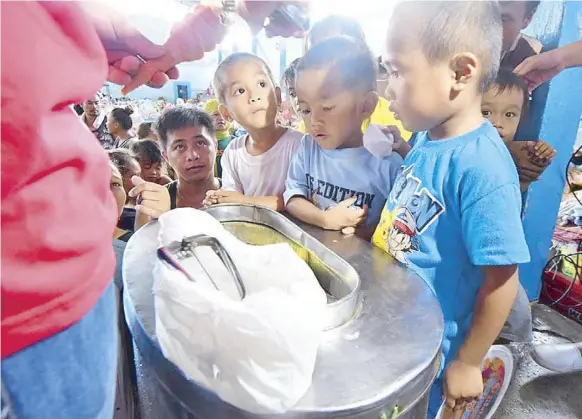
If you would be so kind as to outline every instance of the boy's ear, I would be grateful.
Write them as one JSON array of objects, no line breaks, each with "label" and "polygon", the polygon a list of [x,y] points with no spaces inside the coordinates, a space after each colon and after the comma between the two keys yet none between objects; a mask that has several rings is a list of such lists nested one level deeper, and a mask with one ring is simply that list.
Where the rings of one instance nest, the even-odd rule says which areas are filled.
[{"label": "boy's ear", "polygon": [[471,53],[462,53],[454,56],[449,63],[453,78],[453,85],[452,83],[453,90],[458,91],[464,90],[470,84],[478,81],[477,78],[477,69],[479,62],[476,56]]},{"label": "boy's ear", "polygon": [[218,106],[218,110],[221,115],[224,119],[228,121],[232,121],[233,119],[229,112],[227,108],[224,104],[220,103]]},{"label": "boy's ear", "polygon": [[371,91],[366,94],[362,100],[362,116],[366,119],[372,116],[377,106],[378,102],[378,95],[376,91]]},{"label": "boy's ear", "polygon": [[282,96],[280,87],[276,86],[278,87],[275,87],[275,91],[277,103],[277,106],[280,106],[282,103]]}]

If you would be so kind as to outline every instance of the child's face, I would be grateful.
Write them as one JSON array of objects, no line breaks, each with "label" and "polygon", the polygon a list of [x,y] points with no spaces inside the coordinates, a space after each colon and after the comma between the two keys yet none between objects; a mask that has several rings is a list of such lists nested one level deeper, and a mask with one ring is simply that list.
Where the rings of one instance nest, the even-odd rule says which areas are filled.
[{"label": "child's face", "polygon": [[132,180],[131,180],[133,176],[141,176],[141,168],[139,164],[136,160],[132,159],[127,168],[125,176],[123,179],[123,184],[126,194],[134,187]]},{"label": "child's face", "polygon": [[141,178],[149,182],[156,183],[160,178],[162,176],[163,166],[162,162],[151,162],[147,157],[140,155],[138,158],[141,168]]},{"label": "child's face", "polygon": [[499,92],[498,86],[494,85],[484,94],[481,107],[483,116],[489,120],[494,125],[504,142],[509,142],[514,139],[520,120],[522,112],[524,98],[523,93],[520,89],[516,88],[511,89],[507,88],[503,92]]},{"label": "child's face", "polygon": [[361,140],[362,135],[361,130],[362,122],[371,115],[377,103],[377,96],[373,93],[367,95],[348,91],[329,68],[304,70],[297,76],[296,85],[296,90],[300,116],[302,117],[310,134],[321,148],[328,150],[361,145],[349,143],[355,139]]},{"label": "child's face", "polygon": [[258,130],[273,126],[281,100],[279,88],[275,87],[263,64],[255,60],[248,59],[234,64],[226,69],[224,74],[225,96],[225,103],[228,114],[247,130]]},{"label": "child's face", "polygon": [[297,99],[297,95],[295,85],[295,81],[294,79],[292,80],[288,80],[286,84],[286,94],[288,98],[288,100],[292,105],[295,110],[299,113],[299,108]]},{"label": "child's face", "polygon": [[126,200],[126,193],[124,189],[124,184],[120,174],[118,170],[112,168],[111,174],[110,185],[110,189],[117,203],[118,213],[120,217]]},{"label": "child's face", "polygon": [[167,159],[182,180],[194,182],[204,180],[213,175],[214,164],[216,156],[216,141],[203,126],[189,126],[174,131],[168,132],[167,155]]},{"label": "child's face", "polygon": [[412,38],[404,38],[401,33],[408,33],[397,22],[389,31],[385,48],[382,58],[388,73],[387,87],[384,95],[390,102],[390,110],[395,113],[395,117],[401,121],[405,129],[411,132],[416,132],[433,129],[451,116],[452,108],[450,97],[453,90],[455,79],[448,62],[436,63],[429,63],[418,42]]},{"label": "child's face", "polygon": [[502,14],[503,38],[503,52],[507,52],[513,45],[521,30],[526,28],[532,20],[533,13],[527,14],[525,1],[500,1],[500,6]]},{"label": "child's face", "polygon": [[213,112],[211,115],[213,121],[214,127],[216,131],[224,131],[226,128],[226,122],[222,115],[217,111]]}]

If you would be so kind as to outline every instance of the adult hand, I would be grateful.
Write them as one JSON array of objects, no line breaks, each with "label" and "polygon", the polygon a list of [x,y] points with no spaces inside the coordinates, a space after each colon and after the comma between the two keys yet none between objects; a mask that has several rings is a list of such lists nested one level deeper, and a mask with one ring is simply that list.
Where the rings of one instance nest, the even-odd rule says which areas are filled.
[{"label": "adult hand", "polygon": [[141,65],[138,72],[122,89],[122,93],[126,94],[152,79],[156,74],[168,72],[178,64],[182,62],[194,61],[203,58],[205,52],[211,51],[223,40],[227,28],[220,21],[219,14],[215,8],[197,3],[185,17],[172,28],[170,36],[163,48],[163,54]]},{"label": "adult hand", "polygon": [[559,48],[533,56],[527,58],[515,68],[514,73],[523,79],[527,85],[530,92],[542,84],[554,77],[567,67],[565,49]]},{"label": "adult hand", "polygon": [[443,391],[444,391],[446,408],[449,412],[463,410],[468,402],[472,401],[479,398],[483,392],[483,381],[481,369],[479,365],[473,365],[464,363],[459,360],[454,360],[447,367],[444,374]]},{"label": "adult hand", "polygon": [[300,9],[306,15],[309,4],[308,1],[269,1],[243,0],[238,7],[238,13],[248,24],[253,34],[257,33],[264,27],[266,18],[270,18],[268,24],[265,28],[266,35],[269,37],[277,36],[288,37],[302,37],[305,35],[304,31],[295,24],[287,19],[281,14],[275,13],[276,9],[284,4],[292,5]]},{"label": "adult hand", "polygon": [[132,181],[135,187],[128,192],[128,196],[137,198],[137,204],[135,208],[138,213],[154,218],[158,218],[164,213],[171,209],[171,204],[169,192],[167,188],[158,184],[146,181],[137,176],[133,176]]},{"label": "adult hand", "polygon": [[[108,80],[114,83],[122,85],[128,84],[144,64],[144,60],[146,61],[164,56],[165,52],[163,48],[153,43],[132,26],[129,21],[100,3],[92,2],[83,2],[83,7],[91,19],[108,57],[109,71]],[[171,66],[165,71],[154,71],[147,79],[143,79],[141,84],[147,84],[152,87],[158,88],[162,86],[170,79],[177,79],[179,74],[176,66]]]},{"label": "adult hand", "polygon": [[327,209],[324,213],[324,223],[323,228],[329,230],[343,230],[345,234],[350,234],[351,229],[345,229],[348,227],[356,227],[364,221],[367,215],[367,207],[361,208],[353,207],[356,201],[356,197],[351,197]]}]

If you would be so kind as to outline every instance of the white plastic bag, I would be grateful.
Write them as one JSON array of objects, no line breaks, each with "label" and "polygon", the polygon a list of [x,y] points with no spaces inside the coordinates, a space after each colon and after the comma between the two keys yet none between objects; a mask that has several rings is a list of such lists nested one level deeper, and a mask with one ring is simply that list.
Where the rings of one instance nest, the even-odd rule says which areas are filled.
[{"label": "white plastic bag", "polygon": [[363,145],[371,154],[378,158],[390,156],[393,150],[394,139],[391,133],[383,133],[379,126],[373,124],[369,124],[363,136]]},{"label": "white plastic bag", "polygon": [[[217,238],[229,253],[243,280],[247,296],[240,302],[202,281],[191,282],[181,273],[158,261],[154,269],[154,284],[156,323],[156,334],[164,355],[181,369],[189,378],[218,394],[221,399],[241,409],[254,413],[284,413],[294,406],[303,396],[310,386],[319,344],[324,328],[326,312],[326,296],[308,265],[286,244],[251,246],[240,241],[221,226],[219,222],[207,213],[188,208],[172,210],[160,217],[160,244],[165,245],[189,236],[204,234]],[[201,259],[205,266],[222,263],[214,256]]]}]

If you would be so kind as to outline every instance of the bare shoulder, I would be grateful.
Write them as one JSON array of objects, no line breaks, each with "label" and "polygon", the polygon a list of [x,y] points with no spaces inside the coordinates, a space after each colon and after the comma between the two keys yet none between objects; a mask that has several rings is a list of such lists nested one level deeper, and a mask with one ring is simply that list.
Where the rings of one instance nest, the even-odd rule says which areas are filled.
[{"label": "bare shoulder", "polygon": [[531,47],[535,52],[537,54],[538,54],[542,51],[543,47],[543,43],[536,38],[525,35],[522,35],[523,39],[526,40]]}]

